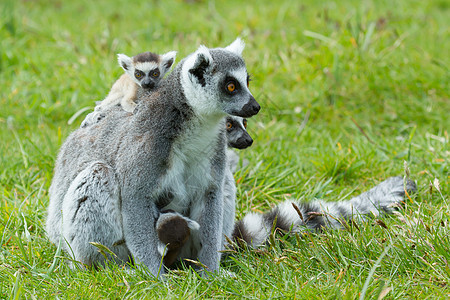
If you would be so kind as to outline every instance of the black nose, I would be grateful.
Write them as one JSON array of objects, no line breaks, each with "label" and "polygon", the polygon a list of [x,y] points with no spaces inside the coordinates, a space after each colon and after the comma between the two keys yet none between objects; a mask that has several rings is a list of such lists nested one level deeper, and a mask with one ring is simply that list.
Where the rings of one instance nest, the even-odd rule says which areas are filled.
[{"label": "black nose", "polygon": [[261,107],[260,106],[253,96],[250,95],[250,99],[249,100],[243,107],[240,115],[239,116],[246,118],[246,117],[250,117],[256,115],[259,111]]},{"label": "black nose", "polygon": [[150,82],[146,83],[142,83],[142,87],[145,89],[150,89],[154,88],[155,84],[153,82]]},{"label": "black nose", "polygon": [[243,149],[247,148],[251,146],[253,142],[253,139],[247,133],[247,136],[240,137],[236,142],[232,143],[230,143],[230,146],[237,149]]},{"label": "black nose", "polygon": [[244,148],[250,147],[252,145],[253,141],[253,140],[249,135],[247,139],[246,137],[245,143],[246,147]]}]

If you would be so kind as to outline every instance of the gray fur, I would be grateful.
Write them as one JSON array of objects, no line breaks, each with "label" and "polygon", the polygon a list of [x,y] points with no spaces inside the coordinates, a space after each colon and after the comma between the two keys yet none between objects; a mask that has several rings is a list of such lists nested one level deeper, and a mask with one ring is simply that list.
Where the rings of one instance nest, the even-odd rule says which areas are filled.
[{"label": "gray fur", "polygon": [[[103,120],[87,127],[78,129],[69,136],[61,148],[55,167],[55,173],[50,189],[50,200],[46,229],[51,242],[58,243],[62,237],[69,243],[68,247],[79,249],[74,255],[76,260],[85,261],[89,259],[91,264],[96,265],[104,262],[93,255],[85,258],[85,253],[93,253],[87,240],[112,245],[117,241],[110,236],[123,236],[128,250],[136,262],[146,265],[150,273],[156,276],[165,272],[160,266],[161,256],[157,249],[158,241],[155,225],[161,209],[171,209],[197,222],[200,226],[199,232],[181,249],[187,258],[197,259],[211,271],[218,271],[223,227],[223,187],[226,170],[224,120],[225,115],[231,112],[236,115],[245,117],[259,112],[259,106],[245,86],[234,96],[227,95],[225,100],[223,85],[224,77],[246,74],[245,65],[240,55],[223,49],[208,49],[203,47],[181,62],[153,93],[139,100],[134,113],[128,113],[117,107],[109,108]],[[97,220],[99,212],[111,201],[115,201],[111,191],[118,191],[119,216],[111,216],[117,223],[108,227]],[[85,210],[84,218],[79,220],[79,213],[75,213],[80,197],[90,199],[91,207]],[[106,177],[94,167],[96,162],[112,176]],[[65,219],[66,211],[72,212],[72,222],[67,225]],[[78,237],[83,234],[81,227],[90,228],[88,237]],[[74,233],[72,244],[65,232]],[[98,189],[95,185],[105,185],[105,191]],[[79,181],[84,181],[86,188],[80,187]],[[114,215],[118,210],[107,210]],[[105,234],[106,227],[113,232]],[[243,78],[236,78],[239,83]]]},{"label": "gray fur", "polygon": [[[62,232],[62,236],[67,240],[68,244],[63,243],[63,249],[70,253],[82,263],[87,266],[95,265],[100,263],[104,263],[105,258],[95,247],[84,247],[91,242],[97,242],[113,250],[117,257],[112,257],[108,255],[110,260],[116,260],[121,263],[132,261],[131,255],[126,246],[124,240],[123,232],[121,227],[120,200],[118,187],[114,172],[109,166],[101,162],[93,162],[74,179],[68,189],[63,201]],[[92,222],[92,218],[95,218],[95,222]]]},{"label": "gray fur", "polygon": [[[377,216],[381,213],[389,213],[405,198],[405,188],[408,192],[412,192],[416,190],[416,186],[414,182],[410,180],[406,181],[405,187],[403,177],[391,177],[368,191],[347,201],[333,202],[327,202],[320,200],[307,203],[298,203],[291,201],[287,201],[279,205],[267,213],[263,214],[248,214],[241,220],[236,222],[233,234],[233,239],[238,245],[242,243],[256,247],[264,243],[267,239],[273,226],[287,232],[292,228],[292,232],[298,232],[306,230],[321,230],[327,228],[340,228],[347,223],[364,220],[371,215]],[[295,206],[300,210],[297,213]]]},{"label": "gray fur", "polygon": [[[235,214],[236,191],[235,180],[233,174],[236,168],[239,158],[235,152],[228,148],[226,153],[227,159],[227,167],[225,173],[223,197],[224,199],[224,208],[221,250],[225,250],[225,246],[227,243],[227,238],[231,238],[234,226]],[[246,120],[240,117],[228,116],[226,119],[227,124],[226,129],[226,134],[228,147],[234,147],[240,149],[250,147],[253,141],[246,130]],[[163,235],[165,237],[175,233],[169,232],[163,232],[163,230],[167,230],[167,226],[163,228],[157,225],[163,222],[172,222],[175,224],[171,231],[189,233],[192,226],[188,226],[189,222],[193,221],[169,210],[168,212],[162,213],[158,219],[156,229],[159,236]],[[177,259],[172,256],[179,256],[179,249],[171,248],[165,256],[164,263],[169,266]],[[163,242],[160,247],[162,250],[166,246]],[[183,217],[186,223],[178,221]],[[165,252],[160,249],[160,254]],[[177,239],[181,239],[178,235]]]}]

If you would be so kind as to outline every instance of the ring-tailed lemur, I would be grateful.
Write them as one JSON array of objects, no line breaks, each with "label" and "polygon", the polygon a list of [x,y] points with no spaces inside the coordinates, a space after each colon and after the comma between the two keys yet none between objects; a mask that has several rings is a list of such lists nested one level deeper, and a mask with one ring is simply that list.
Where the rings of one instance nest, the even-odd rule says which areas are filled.
[{"label": "ring-tailed lemur", "polygon": [[113,85],[110,91],[105,99],[97,103],[94,112],[90,113],[81,124],[81,128],[95,123],[104,117],[104,111],[113,106],[120,104],[123,109],[128,112],[133,112],[136,106],[135,100],[137,99],[138,89],[141,88],[147,92],[152,90],[157,87],[161,80],[170,69],[174,62],[176,57],[176,51],[171,51],[162,55],[160,55],[150,52],[146,52],[130,57],[124,54],[118,54],[118,62],[125,72]]},{"label": "ring-tailed lemur", "polygon": [[86,265],[104,264],[105,259],[89,242],[97,242],[111,249],[117,255],[109,259],[116,261],[128,261],[132,255],[135,262],[146,265],[150,273],[156,276],[163,274],[165,270],[160,266],[161,258],[157,245],[159,240],[155,228],[155,224],[161,210],[171,209],[197,222],[201,227],[181,250],[183,257],[199,260],[209,271],[218,272],[223,228],[223,189],[226,170],[226,159],[225,116],[229,114],[246,118],[257,114],[260,107],[247,87],[248,75],[242,55],[244,43],[239,38],[228,47],[211,49],[201,46],[194,53],[183,59],[155,91],[139,100],[134,114],[129,114],[119,107],[111,107],[102,122],[76,130],[66,140],[62,146],[56,162],[54,177],[49,191],[50,199],[46,229],[50,240],[57,244],[61,241],[64,249],[76,259]]},{"label": "ring-tailed lemur", "polygon": [[[188,240],[191,230],[199,230],[199,224],[173,211],[161,212],[156,225],[156,230],[160,241],[159,248],[159,252],[164,258],[164,262],[165,266],[171,266],[177,259],[181,249]],[[228,167],[226,171],[224,185],[224,208],[222,245],[221,248],[223,250],[226,243],[226,237],[231,237],[234,226],[236,190],[234,178],[232,174],[238,162],[239,156],[232,150],[227,148],[227,155]],[[244,149],[252,145],[253,140],[246,130],[247,126],[247,120],[243,118],[229,115],[226,119],[226,134],[228,146],[230,148]]]},{"label": "ring-tailed lemur", "polygon": [[383,212],[388,213],[392,212],[398,204],[399,204],[405,199],[405,190],[409,193],[416,191],[416,186],[414,182],[408,179],[405,182],[402,177],[391,177],[364,193],[347,201],[331,202],[327,202],[319,200],[306,203],[300,203],[292,201],[286,201],[277,206],[267,213],[263,214],[252,213],[248,214],[241,220],[236,222],[233,234],[233,239],[236,244],[241,246],[245,245],[257,247],[266,242],[269,235],[274,227],[286,232],[290,230],[295,233],[307,230],[319,230],[327,228],[341,228],[346,223],[351,224],[351,220],[364,220],[371,215],[378,215]]}]

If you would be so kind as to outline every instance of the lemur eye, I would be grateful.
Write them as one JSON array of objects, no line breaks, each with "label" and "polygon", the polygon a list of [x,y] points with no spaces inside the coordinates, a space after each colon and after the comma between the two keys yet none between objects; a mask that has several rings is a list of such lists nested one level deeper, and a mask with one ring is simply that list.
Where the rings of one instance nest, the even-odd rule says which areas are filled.
[{"label": "lemur eye", "polygon": [[142,71],[136,70],[134,75],[135,75],[136,78],[139,79],[143,76],[143,73],[141,72]]},{"label": "lemur eye", "polygon": [[228,82],[226,87],[228,92],[233,93],[236,89],[236,85],[234,81],[230,81]]},{"label": "lemur eye", "polygon": [[155,70],[151,72],[151,76],[154,77],[158,77],[160,75],[160,71],[159,70]]},{"label": "lemur eye", "polygon": [[231,122],[227,122],[226,127],[227,130],[233,129],[231,128],[233,127]]},{"label": "lemur eye", "polygon": [[245,118],[243,121],[244,128],[246,129],[247,127],[247,121]]}]

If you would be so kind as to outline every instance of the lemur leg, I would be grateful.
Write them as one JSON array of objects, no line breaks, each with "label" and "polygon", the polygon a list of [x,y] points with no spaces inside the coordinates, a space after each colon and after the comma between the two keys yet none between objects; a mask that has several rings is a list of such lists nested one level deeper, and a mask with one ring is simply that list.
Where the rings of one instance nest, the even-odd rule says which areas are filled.
[{"label": "lemur leg", "polygon": [[[218,272],[221,254],[220,252],[222,243],[223,223],[223,199],[222,188],[216,187],[210,190],[207,194],[204,202],[205,204],[202,215],[199,220],[200,228],[200,234],[201,248],[198,255],[198,258],[201,263],[206,266],[206,270],[213,272]],[[193,216],[196,220],[195,216]]]},{"label": "lemur leg", "polygon": [[124,96],[123,97],[120,101],[120,103],[123,109],[128,112],[133,112],[137,104],[135,103],[137,91],[137,85],[135,84],[130,85],[132,86],[127,87],[127,89]]},{"label": "lemur leg", "polygon": [[115,177],[114,170],[106,164],[101,162],[94,162],[89,166],[78,174],[71,184],[64,198],[62,207],[63,219],[63,237],[67,243],[63,242],[65,250],[76,260],[88,266],[94,266],[105,263],[106,258],[99,251],[97,247],[93,246],[90,242],[94,242],[104,245],[117,255],[117,257],[112,257],[108,253],[107,258],[119,263],[123,263],[131,260],[131,255],[125,243],[122,228],[121,206],[117,181]]},{"label": "lemur leg", "polygon": [[235,218],[236,196],[236,187],[234,177],[230,168],[225,171],[225,176],[223,197],[224,201],[223,208],[223,226],[222,235],[221,250],[224,250],[228,243],[227,238],[231,239],[234,226]]}]

